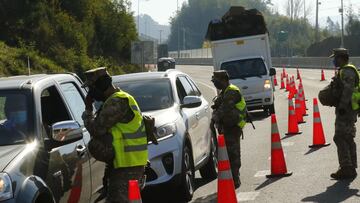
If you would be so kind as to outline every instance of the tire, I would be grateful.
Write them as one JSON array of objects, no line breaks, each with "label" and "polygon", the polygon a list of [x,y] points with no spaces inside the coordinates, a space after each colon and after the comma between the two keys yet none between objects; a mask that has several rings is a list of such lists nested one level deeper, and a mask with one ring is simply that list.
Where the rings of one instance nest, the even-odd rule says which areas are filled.
[{"label": "tire", "polygon": [[181,186],[180,184],[181,192],[181,199],[187,202],[192,200],[190,199],[192,199],[195,188],[195,175],[194,164],[192,154],[190,148],[186,144],[183,150],[182,166],[181,179]]},{"label": "tire", "polygon": [[211,137],[210,154],[207,163],[200,169],[200,173],[203,179],[213,180],[217,178],[218,171],[217,168],[218,161],[217,158],[217,144],[216,140],[215,135],[212,135]]}]

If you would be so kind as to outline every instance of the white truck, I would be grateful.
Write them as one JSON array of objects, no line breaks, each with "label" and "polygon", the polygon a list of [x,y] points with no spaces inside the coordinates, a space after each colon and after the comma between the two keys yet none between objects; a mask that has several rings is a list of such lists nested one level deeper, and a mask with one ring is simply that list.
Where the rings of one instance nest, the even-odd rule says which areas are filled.
[{"label": "white truck", "polygon": [[276,74],[275,70],[272,66],[268,34],[259,35],[236,38],[215,41],[211,41],[214,64],[214,70],[225,70],[229,73],[231,83],[239,87],[247,103],[248,110],[263,109],[270,113],[274,113],[274,92],[272,76]]}]

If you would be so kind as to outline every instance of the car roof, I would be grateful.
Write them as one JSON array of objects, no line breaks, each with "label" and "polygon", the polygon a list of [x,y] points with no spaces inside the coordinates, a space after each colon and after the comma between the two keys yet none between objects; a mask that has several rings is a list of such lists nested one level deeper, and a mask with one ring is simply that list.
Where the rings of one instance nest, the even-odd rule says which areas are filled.
[{"label": "car roof", "polygon": [[35,75],[29,75],[31,76],[24,75],[16,76],[4,77],[0,77],[0,90],[15,89],[31,88],[33,86],[37,83],[43,80],[48,79],[52,79],[58,81],[72,76],[69,74],[37,74]]},{"label": "car roof", "polygon": [[165,72],[148,72],[136,73],[128,74],[113,76],[113,82],[117,83],[120,82],[126,82],[144,80],[151,80],[171,78],[175,77],[182,74],[185,75],[185,74],[177,70],[173,69],[170,69]]}]

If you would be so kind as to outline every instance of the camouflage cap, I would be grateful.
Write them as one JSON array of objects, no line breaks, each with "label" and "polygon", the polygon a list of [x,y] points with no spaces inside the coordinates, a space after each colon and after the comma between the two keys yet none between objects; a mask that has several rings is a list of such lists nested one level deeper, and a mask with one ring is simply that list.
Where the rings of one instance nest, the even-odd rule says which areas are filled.
[{"label": "camouflage cap", "polygon": [[349,53],[347,49],[343,48],[337,48],[333,49],[333,54],[328,57],[333,58],[337,56],[349,56]]},{"label": "camouflage cap", "polygon": [[222,70],[218,70],[220,71],[215,71],[213,72],[212,81],[215,79],[225,80],[229,80],[229,76],[227,72],[228,71]]},{"label": "camouflage cap", "polygon": [[106,75],[110,76],[110,75],[106,69],[106,67],[100,67],[98,68],[89,70],[84,73],[85,77],[85,81],[83,85],[83,87],[90,86],[94,84],[101,76],[106,76]]}]

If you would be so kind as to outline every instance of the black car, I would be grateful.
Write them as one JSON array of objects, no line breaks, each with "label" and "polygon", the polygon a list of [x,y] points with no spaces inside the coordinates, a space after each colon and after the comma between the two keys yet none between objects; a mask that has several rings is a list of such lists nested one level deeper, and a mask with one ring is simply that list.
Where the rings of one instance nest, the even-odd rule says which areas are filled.
[{"label": "black car", "polygon": [[165,58],[160,58],[158,59],[158,63],[157,65],[158,71],[165,71],[169,69],[175,69],[175,65],[176,65],[175,59],[167,57],[163,57]]},{"label": "black car", "polygon": [[67,74],[59,74],[55,75],[41,75],[0,78],[0,202],[42,203],[61,202],[92,202],[98,197],[102,182],[104,164],[93,159],[87,151],[87,145],[90,139],[90,135],[85,128],[81,116],[85,107],[84,100],[86,92],[81,87],[81,82],[75,75]]}]

